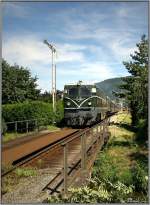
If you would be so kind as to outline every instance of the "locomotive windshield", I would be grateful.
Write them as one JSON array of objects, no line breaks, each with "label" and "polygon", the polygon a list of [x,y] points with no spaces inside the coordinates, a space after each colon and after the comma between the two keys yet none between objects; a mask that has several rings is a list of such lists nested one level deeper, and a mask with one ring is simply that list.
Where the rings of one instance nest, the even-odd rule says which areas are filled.
[{"label": "locomotive windshield", "polygon": [[68,93],[69,97],[74,98],[86,98],[91,96],[91,90],[86,87],[80,86],[76,86],[78,87],[72,87],[68,89]]},{"label": "locomotive windshield", "polygon": [[69,89],[69,96],[73,98],[73,97],[77,97],[78,95],[78,87],[73,87]]},{"label": "locomotive windshield", "polygon": [[80,90],[80,95],[82,98],[86,98],[91,96],[91,91],[86,87],[81,87]]}]

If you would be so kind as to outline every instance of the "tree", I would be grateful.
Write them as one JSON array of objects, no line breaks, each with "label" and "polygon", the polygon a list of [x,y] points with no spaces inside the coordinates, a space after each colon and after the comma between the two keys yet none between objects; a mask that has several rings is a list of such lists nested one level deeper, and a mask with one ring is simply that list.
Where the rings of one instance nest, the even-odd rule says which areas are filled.
[{"label": "tree", "polygon": [[40,91],[37,87],[36,80],[37,82],[37,77],[31,77],[31,74],[29,70],[23,67],[19,67],[18,65],[11,66],[4,60],[2,60],[2,103],[5,104],[9,103],[22,102],[26,100],[35,100],[38,98]]},{"label": "tree", "polygon": [[146,123],[148,123],[148,40],[147,40],[145,35],[143,35],[140,42],[137,45],[136,43],[137,49],[134,53],[130,55],[132,59],[128,62],[123,62],[123,63],[128,71],[131,75],[131,76],[126,77],[122,78],[124,82],[124,84],[120,86],[120,89],[124,90],[124,92],[118,94],[118,96],[123,97],[125,97],[130,107],[132,118],[132,125],[134,125],[134,126],[138,123],[140,119],[145,119]]}]

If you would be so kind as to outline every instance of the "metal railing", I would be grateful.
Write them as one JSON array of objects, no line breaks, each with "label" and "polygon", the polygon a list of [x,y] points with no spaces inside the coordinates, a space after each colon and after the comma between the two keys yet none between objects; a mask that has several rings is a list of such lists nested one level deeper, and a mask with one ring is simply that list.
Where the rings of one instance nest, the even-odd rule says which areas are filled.
[{"label": "metal railing", "polygon": [[47,126],[51,124],[50,123],[46,118],[42,118],[40,119],[35,119],[25,120],[21,120],[9,122],[5,122],[5,132],[9,133],[13,133],[15,132],[17,134],[21,133],[38,132],[44,129],[47,129]]},{"label": "metal railing", "polygon": [[[88,158],[89,158],[88,153],[91,148],[92,150],[92,146],[95,146],[94,151],[96,155],[95,156],[96,158],[97,152],[98,152],[100,147],[102,147],[105,141],[105,140],[108,136],[108,131],[107,126],[109,122],[108,123],[108,119],[107,119],[102,122],[96,125],[91,128],[89,128],[81,133],[78,134],[70,139],[67,140],[62,143],[61,144],[63,148],[63,189],[63,193],[65,196],[68,192],[68,188],[71,184],[73,180],[73,177],[71,181],[68,180],[69,176],[68,166],[69,168],[68,157],[69,152],[68,150],[69,144],[78,138],[79,138],[81,147],[80,152],[80,161],[81,172],[84,175],[87,170]],[[92,136],[90,142],[88,142],[88,137],[91,136]]]}]

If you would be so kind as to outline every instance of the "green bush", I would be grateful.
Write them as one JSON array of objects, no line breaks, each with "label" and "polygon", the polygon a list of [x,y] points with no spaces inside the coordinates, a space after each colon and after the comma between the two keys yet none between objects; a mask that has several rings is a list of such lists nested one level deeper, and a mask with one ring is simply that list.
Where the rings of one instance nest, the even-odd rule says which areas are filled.
[{"label": "green bush", "polygon": [[39,101],[31,101],[33,102],[28,102],[11,104],[7,104],[2,106],[2,117],[4,122],[10,122],[28,120],[37,119],[39,125],[50,124],[54,121],[55,119],[56,123],[58,123],[62,120],[63,116],[63,108],[62,101],[59,101],[56,106],[56,114],[54,115],[52,107],[52,104]]},{"label": "green bush", "polygon": [[148,120],[146,119],[140,119],[137,124],[136,129],[137,127],[137,131],[136,140],[142,142],[146,142],[144,141],[148,140]]},{"label": "green bush", "polygon": [[132,169],[132,173],[134,184],[136,191],[141,191],[145,193],[149,192],[148,191],[148,172],[147,167],[142,166],[142,164],[137,163]]},{"label": "green bush", "polygon": [[68,197],[63,198],[61,195],[55,196],[51,196],[48,198],[48,202],[51,203],[68,203],[66,202],[73,203],[104,203],[109,202],[107,203],[114,202],[126,202],[127,200],[131,195],[133,191],[133,185],[127,186],[122,183],[118,181],[117,182],[113,184],[109,181],[101,181],[97,178],[94,179],[90,180],[89,184],[90,185],[79,188],[73,188],[69,189],[70,196],[69,194]]},{"label": "green bush", "polygon": [[116,165],[112,163],[112,156],[110,156],[106,153],[101,153],[97,160],[95,161],[94,165],[95,165],[92,173],[92,177],[96,177],[100,179],[104,179],[109,180],[112,182],[114,182],[118,180],[118,172],[117,168],[118,169]]},{"label": "green bush", "polygon": [[8,104],[2,106],[2,116],[6,123],[7,122],[23,120],[36,119],[47,118],[51,118],[52,114],[52,105],[50,104],[37,101],[32,101],[34,102],[26,102],[22,103]]},{"label": "green bush", "polygon": [[60,100],[59,100],[56,105],[56,111],[55,120],[58,125],[62,120],[64,117],[64,109],[63,102]]}]

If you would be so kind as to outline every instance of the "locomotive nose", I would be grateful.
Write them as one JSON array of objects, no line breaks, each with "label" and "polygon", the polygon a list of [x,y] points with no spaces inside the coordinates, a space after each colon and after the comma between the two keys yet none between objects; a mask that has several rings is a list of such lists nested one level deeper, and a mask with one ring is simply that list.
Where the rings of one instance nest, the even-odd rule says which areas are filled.
[{"label": "locomotive nose", "polygon": [[78,102],[82,101],[82,98],[80,97],[78,98],[76,98],[77,103]]}]

